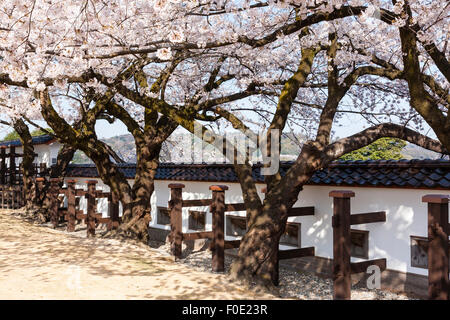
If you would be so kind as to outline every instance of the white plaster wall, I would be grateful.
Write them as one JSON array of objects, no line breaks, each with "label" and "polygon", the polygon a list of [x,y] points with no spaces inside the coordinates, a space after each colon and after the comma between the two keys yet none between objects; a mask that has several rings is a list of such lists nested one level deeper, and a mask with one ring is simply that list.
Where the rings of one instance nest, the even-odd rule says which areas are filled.
[{"label": "white plaster wall", "polygon": [[[38,156],[34,159],[34,163],[46,163],[48,167],[49,166],[51,165],[51,145],[43,144],[39,144],[41,145],[34,145],[34,151],[37,155]],[[20,146],[15,148],[15,152],[18,153],[23,153],[23,147]],[[16,165],[17,165],[21,163],[22,161],[22,157],[18,157],[15,159]],[[9,157],[7,157],[5,163],[6,161],[7,166],[9,166]],[[6,148],[6,152],[7,154],[10,152],[10,148]],[[56,151],[56,155],[59,149],[59,148]]]},{"label": "white plaster wall", "polygon": [[50,166],[51,166],[50,150],[50,146],[46,144],[41,144],[43,145],[35,145],[34,148],[34,152],[39,155],[35,158],[34,163],[40,164],[41,163],[46,163],[48,168]]},{"label": "white plaster wall", "polygon": [[[299,200],[294,206],[305,206],[314,205],[316,209],[316,216],[289,218],[302,223],[302,246],[316,246],[316,255],[329,258],[333,256],[331,219],[332,213],[332,198],[328,197],[329,192],[333,190],[351,190],[355,192],[355,197],[351,199],[351,214],[379,211],[386,211],[386,222],[357,225],[352,226],[352,229],[369,230],[369,259],[386,258],[388,269],[427,275],[427,270],[420,268],[411,267],[410,236],[427,236],[427,204],[421,202],[422,196],[426,194],[439,193],[450,193],[443,190],[426,190],[383,188],[368,188],[312,186],[306,186],[299,196]],[[352,262],[363,261],[363,259],[352,258]]]},{"label": "white plaster wall", "polygon": [[[63,187],[67,187],[67,180],[75,180],[75,188],[80,189],[87,190],[87,186],[86,181],[89,180],[94,180],[98,181],[96,186],[96,190],[106,192],[110,191],[109,187],[102,182],[101,179],[95,178],[88,178],[66,177],[65,182]],[[98,198],[97,213],[101,213],[103,218],[109,215],[108,211],[109,207],[107,198]],[[87,211],[87,201],[85,197],[81,197],[79,207],[80,211],[81,209],[86,215]],[[119,208],[119,214],[121,217],[122,211],[122,207],[120,203]],[[67,197],[64,200],[64,206],[67,206]]]},{"label": "white plaster wall", "polygon": [[52,165],[52,159],[57,159],[58,153],[62,145],[58,142],[56,141],[48,145],[49,155],[48,161],[49,161],[47,165],[50,166]]},{"label": "white plaster wall", "polygon": [[[332,258],[333,254],[332,232],[331,221],[333,206],[333,201],[328,195],[330,191],[350,189],[355,192],[355,197],[351,199],[351,210],[353,214],[380,211],[386,211],[386,222],[366,224],[352,226],[352,229],[369,230],[369,259],[386,258],[388,269],[427,275],[427,270],[420,268],[411,267],[410,236],[427,236],[427,205],[421,201],[423,195],[433,193],[450,193],[443,190],[427,190],[405,189],[321,186],[305,186],[294,207],[307,206],[315,206],[315,216],[291,217],[287,220],[301,223],[301,239],[302,247],[315,246],[317,256]],[[149,225],[164,229],[170,229],[169,226],[157,225],[156,220],[156,206],[167,206],[170,194],[169,183],[176,183],[181,181],[157,181],[152,199],[152,220]],[[202,182],[181,182],[186,185],[183,191],[183,199],[198,199],[211,198],[211,192],[209,186],[218,183]],[[242,202],[240,185],[236,183],[225,183],[229,188],[225,194],[225,202],[230,203]],[[207,207],[192,207],[193,210],[207,210],[206,230],[211,230],[211,216]],[[183,208],[183,232],[187,232],[188,219],[187,208]],[[245,216],[245,212],[230,212],[229,214]],[[258,185],[258,191],[262,197],[261,191],[263,185]],[[352,262],[364,261],[362,259],[352,258]]]},{"label": "white plaster wall", "polygon": [[[333,258],[332,229],[331,225],[332,209],[332,199],[328,195],[331,190],[351,190],[355,192],[355,197],[351,199],[351,210],[352,214],[379,211],[386,211],[386,222],[366,224],[352,226],[352,229],[369,230],[369,259],[387,258],[387,269],[426,275],[428,270],[411,267],[410,236],[427,236],[427,204],[421,202],[422,196],[426,194],[449,194],[450,190],[427,190],[384,188],[344,187],[328,186],[305,186],[294,207],[307,206],[315,206],[315,216],[292,217],[288,220],[301,223],[301,239],[302,247],[314,246],[317,256]],[[183,190],[183,199],[211,199],[210,185],[224,184],[229,187],[225,194],[225,203],[238,203],[243,201],[240,186],[236,183],[228,183],[173,181],[157,180],[155,184],[155,191],[151,199],[152,219],[150,226],[168,230],[171,226],[159,225],[156,220],[157,206],[167,207],[170,194],[169,183],[182,183],[186,186]],[[208,206],[203,207],[193,207],[189,209],[206,211],[206,231],[210,231],[212,219]],[[188,208],[183,208],[183,232],[188,232]],[[98,212],[102,212],[103,216],[107,216],[107,198],[99,202]],[[86,178],[75,178],[77,187],[85,187]],[[94,179],[99,181],[97,188],[108,192],[109,188],[98,179]],[[244,211],[226,213],[235,215],[246,216]],[[259,184],[258,189],[260,196],[263,197],[261,190],[265,185]],[[352,262],[363,261],[362,259],[352,258]],[[226,239],[234,239],[227,235]],[[83,203],[85,211],[85,200]],[[132,180],[128,181],[132,184]]]}]

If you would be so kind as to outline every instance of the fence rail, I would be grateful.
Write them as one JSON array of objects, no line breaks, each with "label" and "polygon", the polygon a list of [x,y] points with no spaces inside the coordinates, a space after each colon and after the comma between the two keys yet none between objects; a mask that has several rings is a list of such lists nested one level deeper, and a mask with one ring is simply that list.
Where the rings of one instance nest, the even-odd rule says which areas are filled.
[{"label": "fence rail", "polygon": [[[77,222],[84,222],[87,226],[87,236],[91,237],[95,235],[95,229],[101,224],[106,224],[108,231],[118,227],[121,221],[119,214],[119,201],[115,198],[111,192],[104,192],[96,189],[97,180],[90,180],[86,181],[87,186],[87,190],[75,188],[75,180],[68,180],[66,188],[59,188],[60,178],[52,178],[50,182],[49,198],[50,206],[49,210],[52,224],[55,228],[63,221],[67,221],[67,231],[71,232],[75,231],[75,226]],[[97,210],[98,198],[108,198],[108,217],[103,217]],[[83,196],[87,201],[87,208],[86,213],[79,209],[80,200]],[[63,207],[65,200],[67,200],[67,206]]]},{"label": "fence rail", "polygon": [[[171,244],[172,254],[176,257],[181,257],[183,240],[210,239],[211,243],[210,248],[212,252],[212,270],[216,272],[220,272],[224,271],[224,249],[238,248],[242,240],[225,240],[225,213],[232,211],[245,211],[246,207],[244,203],[237,203],[225,204],[225,192],[229,187],[221,185],[214,185],[210,187],[212,194],[212,199],[204,199],[184,200],[182,197],[182,190],[185,186],[179,183],[169,184],[171,191],[171,198],[169,202],[171,232],[169,237]],[[182,207],[205,206],[210,205],[210,211],[212,215],[212,231],[182,233]],[[311,247],[277,251],[277,260],[288,259],[315,255],[315,248]],[[289,210],[288,217],[297,216],[314,215],[314,207],[300,207]],[[276,282],[278,282],[278,270],[277,272]]]},{"label": "fence rail", "polygon": [[1,209],[19,209],[25,205],[25,198],[24,191],[22,186],[10,186],[0,185],[0,205]]}]

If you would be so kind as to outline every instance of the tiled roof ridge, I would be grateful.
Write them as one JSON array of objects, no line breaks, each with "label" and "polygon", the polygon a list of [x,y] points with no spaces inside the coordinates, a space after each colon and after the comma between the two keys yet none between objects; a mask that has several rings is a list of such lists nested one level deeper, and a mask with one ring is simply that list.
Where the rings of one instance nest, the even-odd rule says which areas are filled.
[{"label": "tiled roof ridge", "polygon": [[[48,142],[54,139],[56,139],[53,135],[49,134],[43,134],[45,135],[33,136],[32,139],[32,144],[36,145],[39,144],[43,144]],[[19,138],[14,140],[1,141],[0,143],[0,146],[21,146],[22,144]]]},{"label": "tiled roof ridge", "polygon": [[[326,168],[316,171],[307,183],[309,185],[363,186],[374,187],[421,188],[450,190],[450,160],[395,160],[393,161],[341,161],[333,162]],[[219,182],[238,182],[238,178],[232,164],[178,163],[161,163],[156,172],[155,180]],[[69,165],[67,177],[98,177],[98,173],[94,164],[77,164]],[[136,172],[136,163],[124,163],[117,165],[127,179],[134,179]],[[260,183],[264,183],[265,179],[261,172],[261,164],[255,164],[252,171],[253,178]],[[280,168],[281,176],[285,175],[293,162],[283,162]]]},{"label": "tiled roof ridge", "polygon": [[450,160],[444,159],[402,159],[400,160],[358,160],[336,161],[332,162],[328,167],[408,167],[412,168],[423,167],[450,167]]}]

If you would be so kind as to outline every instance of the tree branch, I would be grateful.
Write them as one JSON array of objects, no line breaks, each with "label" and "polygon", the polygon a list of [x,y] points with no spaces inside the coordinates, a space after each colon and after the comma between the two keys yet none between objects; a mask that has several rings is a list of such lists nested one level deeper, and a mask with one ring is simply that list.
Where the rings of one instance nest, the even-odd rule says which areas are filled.
[{"label": "tree branch", "polygon": [[345,154],[364,147],[381,138],[388,137],[401,139],[435,152],[443,154],[449,154],[448,150],[438,141],[430,138],[413,130],[406,127],[390,123],[384,123],[367,129],[351,136],[339,140],[331,144],[325,148],[324,153],[327,162],[332,161],[339,158]]}]

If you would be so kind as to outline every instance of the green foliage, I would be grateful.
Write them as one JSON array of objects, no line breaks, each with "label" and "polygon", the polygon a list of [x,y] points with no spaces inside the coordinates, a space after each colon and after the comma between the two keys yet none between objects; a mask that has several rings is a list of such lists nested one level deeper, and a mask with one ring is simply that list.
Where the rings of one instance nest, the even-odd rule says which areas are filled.
[{"label": "green foliage", "polygon": [[[36,129],[31,132],[32,137],[33,136],[38,136],[45,135],[48,133],[39,128]],[[50,128],[46,128],[44,129],[51,133],[54,133],[54,130]]]},{"label": "green foliage", "polygon": [[407,143],[402,140],[394,138],[382,138],[365,147],[346,154],[339,159],[342,160],[398,160],[404,158],[402,154],[401,155],[401,150],[405,147]]},{"label": "green foliage", "polygon": [[19,139],[19,137],[18,133],[14,130],[11,132],[10,132],[7,134],[5,136],[2,140],[3,141],[8,141],[15,140]]},{"label": "green foliage", "polygon": [[[19,138],[19,134],[14,130],[5,135],[5,137],[0,141],[5,141],[18,140]],[[34,136],[39,136],[47,134],[46,132],[39,128],[35,129],[36,130],[31,131],[31,135]],[[47,131],[53,133],[55,132],[50,128],[46,128]]]}]

